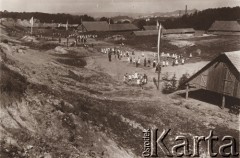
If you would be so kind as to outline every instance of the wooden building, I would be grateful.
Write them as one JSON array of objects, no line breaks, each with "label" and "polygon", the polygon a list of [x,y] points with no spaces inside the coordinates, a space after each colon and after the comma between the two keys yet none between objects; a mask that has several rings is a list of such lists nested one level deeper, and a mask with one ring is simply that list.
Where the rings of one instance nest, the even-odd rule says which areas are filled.
[{"label": "wooden building", "polygon": [[[167,29],[163,28],[162,30],[162,34],[164,35],[177,34],[194,34],[195,32],[196,31],[192,28],[187,28],[171,29]],[[158,31],[157,29],[155,30],[148,30],[138,31],[134,31],[133,34],[137,36],[145,36],[158,35]]]},{"label": "wooden building", "polygon": [[91,21],[87,22],[85,21],[80,25],[79,25],[77,29],[82,32],[86,32],[99,31],[103,32],[104,31],[109,31],[109,24],[105,21]]},{"label": "wooden building", "polygon": [[143,31],[133,31],[133,34],[136,36],[149,36],[158,35],[158,30],[145,30]]},{"label": "wooden building", "polygon": [[94,31],[103,32],[117,32],[130,31],[134,31],[139,30],[139,28],[132,24],[109,24],[105,21],[93,21],[89,22],[82,22],[82,24],[78,26],[78,28],[77,29],[82,32],[90,32]]},{"label": "wooden building", "polygon": [[238,21],[215,21],[208,30],[208,32],[213,34],[220,35],[240,35],[240,25]]},{"label": "wooden building", "polygon": [[110,24],[109,27],[109,31],[116,32],[133,31],[139,30],[140,29],[133,24],[129,23],[130,24]]},{"label": "wooden building", "polygon": [[222,105],[224,108],[225,104],[225,97],[227,96],[232,97],[238,99],[240,99],[240,51],[236,51],[232,52],[229,52],[223,53],[217,57],[199,71],[188,79],[187,81],[182,84],[187,85],[186,99],[188,96],[188,87],[196,88],[199,89],[203,89],[214,92],[215,93],[221,94],[222,98]]},{"label": "wooden building", "polygon": [[165,29],[163,30],[163,34],[167,35],[168,34],[194,34],[195,32],[196,31],[192,28],[180,28],[176,29]]},{"label": "wooden building", "polygon": [[142,27],[145,29],[143,30],[158,30],[157,25],[146,25]]}]

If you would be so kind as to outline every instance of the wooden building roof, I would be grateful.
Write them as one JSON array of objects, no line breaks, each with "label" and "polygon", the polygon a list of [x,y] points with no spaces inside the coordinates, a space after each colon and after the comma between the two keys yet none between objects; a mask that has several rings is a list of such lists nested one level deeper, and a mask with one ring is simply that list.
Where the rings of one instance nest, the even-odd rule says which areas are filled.
[{"label": "wooden building roof", "polygon": [[211,26],[208,31],[228,31],[232,32],[230,31],[239,32],[240,30],[240,23],[239,25],[238,21],[215,21]]},{"label": "wooden building roof", "polygon": [[109,29],[109,31],[133,31],[138,30],[140,29],[133,24],[110,24]]},{"label": "wooden building roof", "polygon": [[133,34],[137,36],[145,36],[158,35],[158,30],[145,30],[143,31],[134,31]]},{"label": "wooden building roof", "polygon": [[179,28],[177,29],[165,29],[163,30],[163,34],[178,34],[191,33],[195,33],[195,30],[192,28]]},{"label": "wooden building roof", "polygon": [[93,21],[89,22],[91,21],[87,22],[85,21],[84,23],[83,21],[81,26],[83,27],[88,31],[109,31],[109,24],[105,21]]},{"label": "wooden building roof", "polygon": [[144,30],[157,30],[157,26],[155,25],[145,25],[147,26],[143,26]]}]

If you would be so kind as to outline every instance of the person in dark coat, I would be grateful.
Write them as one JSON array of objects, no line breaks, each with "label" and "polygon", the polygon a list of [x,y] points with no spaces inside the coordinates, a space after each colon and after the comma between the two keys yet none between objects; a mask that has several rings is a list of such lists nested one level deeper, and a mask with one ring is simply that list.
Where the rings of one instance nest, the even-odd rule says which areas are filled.
[{"label": "person in dark coat", "polygon": [[111,52],[108,53],[109,62],[111,62]]},{"label": "person in dark coat", "polygon": [[156,61],[154,59],[153,64],[153,68],[157,67],[156,66]]}]

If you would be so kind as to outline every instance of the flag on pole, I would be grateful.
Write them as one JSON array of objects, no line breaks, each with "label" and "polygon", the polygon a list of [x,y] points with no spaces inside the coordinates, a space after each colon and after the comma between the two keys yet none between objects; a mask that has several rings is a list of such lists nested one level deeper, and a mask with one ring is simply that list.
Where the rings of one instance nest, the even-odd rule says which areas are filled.
[{"label": "flag on pole", "polygon": [[30,20],[31,28],[33,26],[34,22],[33,16]]},{"label": "flag on pole", "polygon": [[66,26],[66,30],[68,30],[68,22],[67,20]]},{"label": "flag on pole", "polygon": [[30,20],[31,28],[31,36],[33,32],[33,27],[34,21],[33,16]]},{"label": "flag on pole", "polygon": [[157,22],[157,26],[156,26],[157,28],[158,30],[160,25],[158,19]]}]

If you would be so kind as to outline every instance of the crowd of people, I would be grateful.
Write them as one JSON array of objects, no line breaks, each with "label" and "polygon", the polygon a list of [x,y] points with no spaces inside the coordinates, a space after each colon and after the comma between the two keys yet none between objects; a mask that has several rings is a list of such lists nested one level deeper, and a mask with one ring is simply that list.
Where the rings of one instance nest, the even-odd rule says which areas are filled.
[{"label": "crowd of people", "polygon": [[[171,54],[162,52],[160,55],[160,63],[158,63],[157,58],[157,53],[153,53],[153,57],[148,55],[145,55],[144,52],[143,52],[137,56],[134,51],[122,50],[119,48],[112,48],[109,47],[105,48],[101,48],[101,52],[105,54],[107,54],[109,62],[111,62],[113,57],[120,60],[125,57],[125,58],[129,64],[133,64],[137,67],[141,66],[146,67],[150,67],[155,68],[155,72],[161,72],[162,67],[175,66],[180,65],[184,65],[185,63],[186,58],[191,58],[192,58],[192,54],[190,52],[189,57],[186,56],[186,53],[182,53],[184,54],[184,57],[181,53],[180,55],[173,53]],[[147,84],[147,78],[146,74],[142,75],[137,74],[139,73],[134,73],[133,75],[125,73],[124,78],[124,82],[127,83],[134,81],[136,81],[138,85],[142,85]]]}]

